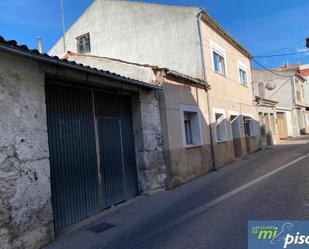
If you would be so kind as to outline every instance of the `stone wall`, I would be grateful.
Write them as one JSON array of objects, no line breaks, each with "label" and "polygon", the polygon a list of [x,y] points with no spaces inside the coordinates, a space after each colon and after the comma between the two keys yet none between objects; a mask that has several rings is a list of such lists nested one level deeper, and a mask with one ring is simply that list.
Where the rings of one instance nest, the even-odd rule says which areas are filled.
[{"label": "stone wall", "polygon": [[133,98],[133,117],[135,140],[137,155],[137,162],[138,172],[139,188],[142,193],[147,193],[165,188],[166,174],[166,167],[164,159],[163,140],[158,98],[157,99],[155,91],[150,91],[140,90]]},{"label": "stone wall", "polygon": [[44,74],[40,72],[38,64],[32,61],[11,55],[0,51],[0,169],[0,249],[13,249],[24,248],[31,249],[39,248],[49,242],[53,239],[52,210],[50,198],[51,197],[50,182],[50,170],[45,106],[44,81]]}]

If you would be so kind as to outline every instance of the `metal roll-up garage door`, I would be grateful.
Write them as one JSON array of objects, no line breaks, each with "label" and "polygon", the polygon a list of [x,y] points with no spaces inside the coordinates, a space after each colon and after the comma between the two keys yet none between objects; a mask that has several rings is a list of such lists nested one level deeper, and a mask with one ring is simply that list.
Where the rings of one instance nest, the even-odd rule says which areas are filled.
[{"label": "metal roll-up garage door", "polygon": [[134,197],[137,193],[137,182],[134,143],[130,97],[104,93],[87,88],[67,86],[53,82],[46,82],[47,119],[50,156],[52,197],[55,231],[82,220],[106,208]]}]

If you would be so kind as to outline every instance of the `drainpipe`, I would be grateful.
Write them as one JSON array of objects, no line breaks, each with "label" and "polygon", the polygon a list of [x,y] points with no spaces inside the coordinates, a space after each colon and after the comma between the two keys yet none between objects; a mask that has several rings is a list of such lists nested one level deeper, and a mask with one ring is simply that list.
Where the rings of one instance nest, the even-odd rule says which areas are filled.
[{"label": "drainpipe", "polygon": [[[213,120],[211,100],[211,96],[209,91],[207,90],[210,88],[205,88],[205,90],[207,94],[208,117],[209,126],[210,132],[211,151],[213,162],[213,167],[214,171],[219,169],[219,164],[217,160],[217,145],[215,139],[215,134],[213,126],[214,120]],[[207,81],[207,74],[206,67],[205,63],[203,42],[201,26],[201,19],[205,11],[201,10],[197,17],[198,32],[200,47],[201,58],[202,66],[202,76],[204,81]]]},{"label": "drainpipe", "polygon": [[[258,124],[258,134],[260,138],[260,147],[261,149],[263,144],[261,131],[262,125],[260,122],[259,118],[258,103],[255,98],[256,95],[260,96],[258,88],[258,83],[253,80],[255,80],[253,74],[253,69],[252,56],[250,59],[250,64],[251,78],[252,96],[252,103],[255,107],[257,116],[257,120],[256,121]],[[255,94],[255,90],[257,87],[257,94]],[[275,119],[276,111],[275,113],[274,117]],[[257,84],[255,87],[255,83],[257,83]],[[264,113],[263,115],[263,120],[264,118]],[[269,114],[269,118],[270,120],[270,116]],[[264,95],[263,97],[265,97]]]}]

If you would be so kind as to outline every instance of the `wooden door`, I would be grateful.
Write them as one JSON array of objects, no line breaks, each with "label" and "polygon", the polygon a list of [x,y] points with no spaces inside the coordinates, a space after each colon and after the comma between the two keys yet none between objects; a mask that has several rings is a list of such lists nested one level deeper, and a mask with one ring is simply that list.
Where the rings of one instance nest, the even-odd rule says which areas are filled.
[{"label": "wooden door", "polygon": [[287,129],[286,125],[285,114],[283,113],[277,113],[278,126],[279,138],[280,139],[286,138],[287,136]]}]

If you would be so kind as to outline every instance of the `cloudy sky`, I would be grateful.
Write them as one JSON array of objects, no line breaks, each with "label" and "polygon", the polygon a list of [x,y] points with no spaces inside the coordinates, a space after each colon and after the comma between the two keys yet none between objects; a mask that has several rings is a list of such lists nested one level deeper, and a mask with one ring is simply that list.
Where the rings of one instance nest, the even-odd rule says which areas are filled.
[{"label": "cloudy sky", "polygon": [[[202,7],[224,27],[227,32],[228,32],[255,56],[281,54],[286,54],[298,52],[306,52],[305,45],[305,37],[309,35],[309,0],[261,0],[257,1],[241,0],[139,0],[137,1],[176,5]],[[44,51],[48,51],[54,43],[58,40],[62,33],[61,23],[60,0],[0,0],[0,35],[8,39],[14,39],[21,43],[28,45],[31,48],[36,48],[37,44],[36,40],[38,36],[42,36]],[[87,7],[91,4],[92,0],[64,0],[65,16],[66,26],[69,27],[83,12]],[[309,63],[309,53],[302,53],[302,54],[273,57],[259,58],[255,59],[267,67],[272,67],[281,65],[287,61],[290,63]]]}]

